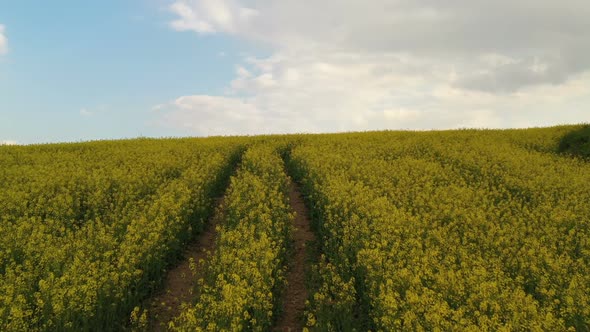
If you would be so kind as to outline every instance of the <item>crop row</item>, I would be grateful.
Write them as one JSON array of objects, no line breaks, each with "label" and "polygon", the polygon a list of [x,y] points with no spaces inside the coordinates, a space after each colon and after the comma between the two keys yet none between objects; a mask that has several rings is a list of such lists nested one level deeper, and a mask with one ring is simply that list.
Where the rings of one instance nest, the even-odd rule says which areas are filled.
[{"label": "crop row", "polygon": [[268,330],[279,311],[279,303],[280,293],[285,284],[285,260],[289,246],[293,215],[290,208],[288,198],[288,179],[284,171],[283,162],[272,145],[255,145],[244,153],[239,171],[231,179],[229,188],[225,196],[221,213],[222,219],[217,229],[218,233],[214,252],[210,256],[204,267],[204,277],[199,280],[197,300],[193,306],[187,307],[172,325],[173,330],[182,331],[206,330],[211,331],[237,331],[244,330],[261,331]]},{"label": "crop row", "polygon": [[304,141],[291,152],[290,165],[296,177],[302,182],[318,228],[324,254],[318,268],[322,282],[311,300],[307,324],[321,330],[563,330],[570,329],[585,331],[590,327],[590,230],[588,226],[590,193],[587,188],[590,169],[587,164],[515,144],[510,133],[453,132],[449,133],[400,133],[366,134],[362,140],[355,134]]},{"label": "crop row", "polygon": [[[212,211],[213,201],[230,182],[222,205],[214,250],[194,268],[196,297],[169,326],[176,331],[211,330],[269,330],[281,310],[280,306],[290,248],[293,216],[288,199],[289,181],[280,152],[285,152],[287,169],[302,186],[322,253],[310,279],[315,284],[305,316],[308,329],[323,331],[395,331],[399,330],[498,331],[529,330],[590,331],[590,165],[584,161],[554,154],[554,148],[569,126],[521,131],[391,132],[225,139],[147,140],[0,148],[0,331],[58,331],[121,330],[142,300],[160,285],[163,276],[189,239],[199,232]],[[239,171],[229,178],[240,158]]]},{"label": "crop row", "polygon": [[211,209],[213,196],[220,190],[239,154],[239,145],[213,141],[160,141],[147,140],[139,142],[94,143],[41,147],[19,147],[4,152],[0,161],[6,186],[0,191],[2,216],[0,227],[0,329],[4,331],[50,331],[119,330],[132,308],[158,284],[170,262],[192,235],[200,230]]}]

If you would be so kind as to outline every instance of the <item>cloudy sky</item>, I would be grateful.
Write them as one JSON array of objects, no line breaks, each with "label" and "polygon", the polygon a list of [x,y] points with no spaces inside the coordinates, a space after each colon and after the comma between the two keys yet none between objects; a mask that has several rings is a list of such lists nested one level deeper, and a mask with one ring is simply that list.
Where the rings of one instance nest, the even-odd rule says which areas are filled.
[{"label": "cloudy sky", "polygon": [[1,1],[0,6],[0,143],[31,143],[145,136],[193,136],[272,133],[357,131],[387,129],[441,129],[471,127],[497,128],[543,126],[590,121],[590,3],[586,0],[502,0],[490,1],[468,0],[319,0],[158,0],[54,1],[42,7],[37,0]]}]

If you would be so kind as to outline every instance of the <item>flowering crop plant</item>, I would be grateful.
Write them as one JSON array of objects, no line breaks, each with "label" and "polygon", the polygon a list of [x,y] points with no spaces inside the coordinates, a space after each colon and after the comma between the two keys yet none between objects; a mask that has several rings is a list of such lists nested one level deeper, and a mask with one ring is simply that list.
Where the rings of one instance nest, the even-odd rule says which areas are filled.
[{"label": "flowering crop plant", "polygon": [[266,145],[255,145],[246,151],[243,156],[240,169],[232,179],[225,197],[223,219],[218,229],[217,246],[206,266],[205,276],[198,287],[200,295],[194,306],[188,307],[172,325],[173,330],[182,331],[206,330],[211,331],[239,331],[243,330],[264,331],[269,329],[278,310],[280,292],[284,287],[285,262],[288,244],[291,234],[293,216],[288,199],[288,179],[285,173],[282,160],[276,150]]},{"label": "flowering crop plant", "polygon": [[232,169],[240,152],[240,145],[228,140],[144,140],[0,148],[0,211],[0,331],[46,331],[119,330],[134,306],[160,282],[166,268],[193,233],[198,233],[212,208],[212,197]]},{"label": "flowering crop plant", "polygon": [[[194,286],[194,300],[175,312],[179,314],[167,325],[171,331],[269,331],[281,316],[290,260],[293,256],[294,233],[291,177],[301,189],[316,238],[306,274],[309,296],[303,316],[306,331],[590,331],[590,163],[584,156],[557,152],[560,139],[583,126],[560,126],[519,130],[463,130],[418,132],[396,131],[359,133],[187,139],[146,139],[65,144],[0,147],[0,331],[113,331],[133,329],[128,320],[147,327],[147,315],[139,309],[148,297],[160,288],[169,268],[180,259],[184,247],[200,233],[213,213],[218,216],[213,248],[204,260],[191,265],[195,273],[187,281]],[[214,200],[223,195],[221,206],[214,212]]]},{"label": "flowering crop plant", "polygon": [[590,210],[590,165],[581,159],[558,156],[554,150],[559,138],[572,128],[557,127],[541,129],[496,131],[396,132],[321,136],[304,140],[291,151],[289,165],[298,180],[302,182],[322,241],[323,256],[316,269],[321,282],[310,301],[307,314],[309,327],[319,330],[512,331],[588,331],[590,327]]}]

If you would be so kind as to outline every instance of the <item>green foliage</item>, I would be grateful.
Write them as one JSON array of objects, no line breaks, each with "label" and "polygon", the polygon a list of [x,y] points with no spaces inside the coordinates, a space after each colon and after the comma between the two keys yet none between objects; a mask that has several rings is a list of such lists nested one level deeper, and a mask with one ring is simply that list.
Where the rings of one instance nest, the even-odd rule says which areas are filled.
[{"label": "green foliage", "polygon": [[583,127],[568,133],[560,140],[558,148],[558,152],[565,153],[576,156],[586,159],[590,159],[590,125],[584,125]]},{"label": "green foliage", "polygon": [[224,182],[239,152],[239,146],[227,140],[140,140],[130,141],[19,147],[0,151],[0,179],[3,185],[0,191],[0,274],[0,331],[51,331],[118,330],[129,319],[131,311],[160,281],[166,268],[193,233],[200,230],[211,209],[211,197],[219,191],[219,184]]},{"label": "green foliage", "polygon": [[325,257],[316,268],[322,282],[312,297],[307,311],[308,327],[319,331],[358,330],[396,331],[401,330],[481,331],[546,330],[568,330],[587,331],[590,327],[590,204],[590,192],[586,183],[590,177],[590,166],[577,160],[558,158],[540,148],[533,148],[524,142],[535,142],[535,147],[551,146],[556,133],[563,127],[531,131],[525,141],[526,131],[463,131],[408,133],[398,132],[320,136],[301,141],[291,152],[289,165],[305,189],[320,237]]},{"label": "green foliage", "polygon": [[141,140],[0,148],[0,331],[102,331],[146,328],[147,313],[139,308],[140,303],[160,282],[166,269],[193,234],[199,232],[212,209],[212,199],[222,192],[239,157],[242,165],[230,181],[214,250],[205,263],[193,264],[193,269],[202,271],[195,303],[187,306],[171,327],[175,330],[269,330],[278,313],[290,243],[292,215],[287,198],[288,180],[280,154],[286,159],[287,169],[300,184],[310,210],[321,253],[311,277],[318,286],[311,291],[305,316],[308,329],[322,331],[590,331],[590,189],[590,165],[579,158],[564,158],[553,154],[560,139],[568,136],[567,154],[582,146],[590,127],[564,126],[523,130],[470,130],[435,132],[389,132],[169,140]]},{"label": "green foliage", "polygon": [[263,146],[255,145],[244,153],[240,170],[232,179],[224,200],[223,219],[219,225],[215,252],[209,257],[205,269],[205,278],[199,281],[199,295],[195,305],[185,309],[172,325],[172,329],[178,331],[206,330],[211,331],[265,331],[269,329],[278,310],[280,291],[285,285],[285,262],[288,241],[290,237],[293,217],[288,200],[288,179],[283,169],[283,162],[269,143]]}]

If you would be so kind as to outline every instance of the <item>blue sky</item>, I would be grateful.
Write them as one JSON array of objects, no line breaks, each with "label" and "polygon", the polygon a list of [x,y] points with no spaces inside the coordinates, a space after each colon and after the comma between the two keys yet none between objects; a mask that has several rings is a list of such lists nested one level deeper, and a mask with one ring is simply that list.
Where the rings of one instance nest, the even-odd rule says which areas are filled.
[{"label": "blue sky", "polygon": [[51,5],[29,0],[0,1],[0,142],[35,143],[135,137],[190,136],[300,132],[329,132],[386,129],[441,129],[465,127],[507,128],[590,122],[590,10],[587,1],[569,0],[559,4],[552,1],[501,0],[491,3],[460,0],[449,4],[427,1],[354,0],[340,1],[282,0],[170,0],[50,1]]},{"label": "blue sky", "polygon": [[9,52],[0,58],[0,138],[25,143],[52,141],[73,141],[90,139],[145,136],[184,135],[172,128],[163,129],[150,124],[150,112],[153,106],[185,94],[199,93],[214,94],[222,93],[225,85],[232,77],[238,53],[248,50],[237,41],[225,36],[203,37],[198,40],[191,33],[179,33],[169,28],[166,21],[171,17],[163,3],[137,0],[115,1],[54,1],[44,7],[36,0],[0,1],[0,23],[5,26],[9,44]]}]

